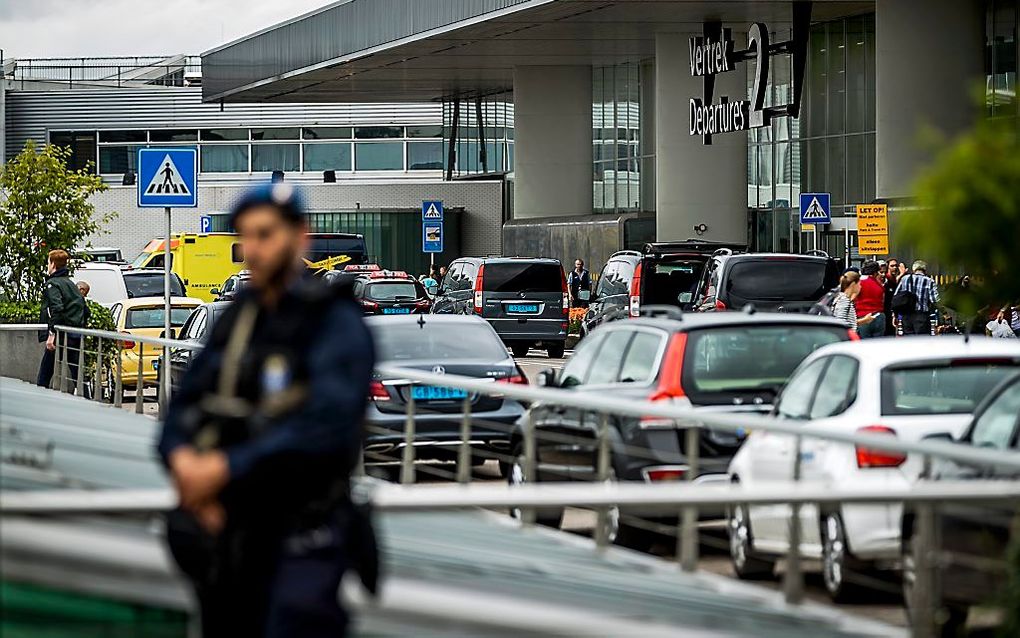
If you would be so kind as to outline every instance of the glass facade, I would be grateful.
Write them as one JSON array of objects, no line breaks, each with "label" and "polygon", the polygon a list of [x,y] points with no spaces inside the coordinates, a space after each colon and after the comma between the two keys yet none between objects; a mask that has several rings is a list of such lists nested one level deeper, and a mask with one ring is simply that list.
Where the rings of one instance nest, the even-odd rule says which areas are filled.
[{"label": "glass facade", "polygon": [[[247,174],[277,171],[319,173],[328,169],[344,173],[386,171],[436,171],[445,168],[443,127],[439,126],[393,126],[316,127],[287,127],[71,131],[49,131],[49,142],[73,148],[72,167],[78,169],[88,168],[103,175],[119,175],[129,171],[137,172],[136,155],[138,148],[156,145],[178,145],[198,148],[199,154],[199,171],[204,174]],[[489,141],[490,158],[505,152],[504,145]],[[505,138],[509,129],[500,127],[492,130]],[[509,162],[500,156],[495,166],[505,167]]]},{"label": "glass facade", "polygon": [[[853,214],[855,204],[873,201],[875,194],[875,23],[873,13],[814,25],[811,29],[800,117],[796,119],[785,117],[775,118],[769,126],[750,130],[748,137],[748,209],[753,221],[751,243],[755,249],[800,252],[812,248],[799,223],[799,197],[801,192],[830,192],[833,217]],[[767,106],[790,103],[792,96],[790,56],[776,56],[773,61],[766,101]],[[747,64],[748,90],[753,86],[754,64]],[[789,38],[790,33],[774,33],[771,38],[776,41]]]},{"label": "glass facade", "polygon": [[[513,171],[514,142],[513,119],[513,105],[506,95],[498,95],[482,100],[461,100],[458,105],[453,102],[445,102],[443,106],[443,143],[437,159],[435,147],[409,148],[408,160],[410,166],[413,149],[415,162],[430,165],[441,162],[444,170],[448,168],[450,144],[456,119],[456,142],[453,146],[454,165],[450,173],[454,176],[461,176],[509,173]],[[430,134],[434,132],[430,127],[419,127],[423,133]],[[412,137],[413,128],[409,127],[407,136]]]},{"label": "glass facade", "polygon": [[1020,109],[1016,89],[1018,57],[1017,36],[1020,17],[1020,0],[987,0],[985,38],[986,96],[987,112],[992,117],[1017,117]]},{"label": "glass facade", "polygon": [[652,80],[644,77],[642,67],[636,63],[614,66],[593,68],[592,88],[593,92],[592,134],[593,152],[593,209],[595,213],[607,213],[631,211],[654,210],[654,201],[645,201],[648,195],[642,187],[642,175],[654,172],[654,149],[644,149],[641,137],[641,106],[642,82]]}]

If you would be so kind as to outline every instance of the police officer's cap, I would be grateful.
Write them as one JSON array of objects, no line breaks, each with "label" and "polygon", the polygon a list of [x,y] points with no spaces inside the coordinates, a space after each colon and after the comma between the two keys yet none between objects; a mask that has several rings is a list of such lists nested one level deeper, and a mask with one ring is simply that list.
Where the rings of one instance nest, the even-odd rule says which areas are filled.
[{"label": "police officer's cap", "polygon": [[229,222],[231,226],[235,225],[238,218],[245,212],[256,207],[267,205],[277,208],[282,216],[289,221],[295,223],[300,222],[304,217],[304,202],[298,191],[291,184],[277,182],[262,184],[254,187],[242,195],[235,203],[230,213]]}]

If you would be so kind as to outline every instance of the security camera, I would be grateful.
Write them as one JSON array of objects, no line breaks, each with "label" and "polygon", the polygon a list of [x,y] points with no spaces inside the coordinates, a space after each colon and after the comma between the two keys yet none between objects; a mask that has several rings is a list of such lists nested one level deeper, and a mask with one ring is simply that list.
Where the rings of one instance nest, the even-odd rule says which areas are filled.
[{"label": "security camera", "polygon": [[708,227],[706,224],[702,223],[693,226],[693,230],[699,235],[703,234],[707,231]]}]

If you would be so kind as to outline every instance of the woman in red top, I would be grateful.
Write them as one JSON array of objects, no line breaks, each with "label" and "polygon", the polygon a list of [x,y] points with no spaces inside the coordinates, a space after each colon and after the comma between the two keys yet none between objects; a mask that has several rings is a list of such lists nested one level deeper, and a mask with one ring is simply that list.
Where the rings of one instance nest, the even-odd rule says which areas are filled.
[{"label": "woman in red top", "polygon": [[[861,269],[860,292],[855,301],[859,327],[858,334],[863,339],[884,336],[885,330],[884,301],[885,291],[883,285],[878,279],[879,265],[874,261],[868,261],[863,264]],[[873,321],[863,324],[859,320],[870,315],[877,315]]]}]

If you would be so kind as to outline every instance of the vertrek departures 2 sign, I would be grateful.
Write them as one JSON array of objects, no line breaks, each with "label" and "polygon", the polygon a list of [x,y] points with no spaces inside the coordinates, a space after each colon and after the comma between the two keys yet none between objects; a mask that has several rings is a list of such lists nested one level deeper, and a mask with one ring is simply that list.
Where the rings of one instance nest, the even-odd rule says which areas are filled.
[{"label": "vertrek departures 2 sign", "polygon": [[[737,51],[729,29],[723,29],[720,22],[708,22],[703,25],[704,35],[690,38],[689,47],[691,77],[704,77],[704,98],[691,97],[689,107],[690,136],[701,135],[705,145],[711,144],[712,135],[746,130],[767,125],[773,117],[783,116],[798,117],[806,55],[811,2],[793,2],[792,40],[770,45],[768,28],[762,23],[752,23],[748,30],[746,49]],[[750,99],[731,100],[723,95],[716,103],[713,99],[715,75],[735,70],[737,63],[754,59],[756,64],[754,84]],[[792,58],[793,101],[786,105],[766,107],[765,102],[771,56],[788,53]]]}]

